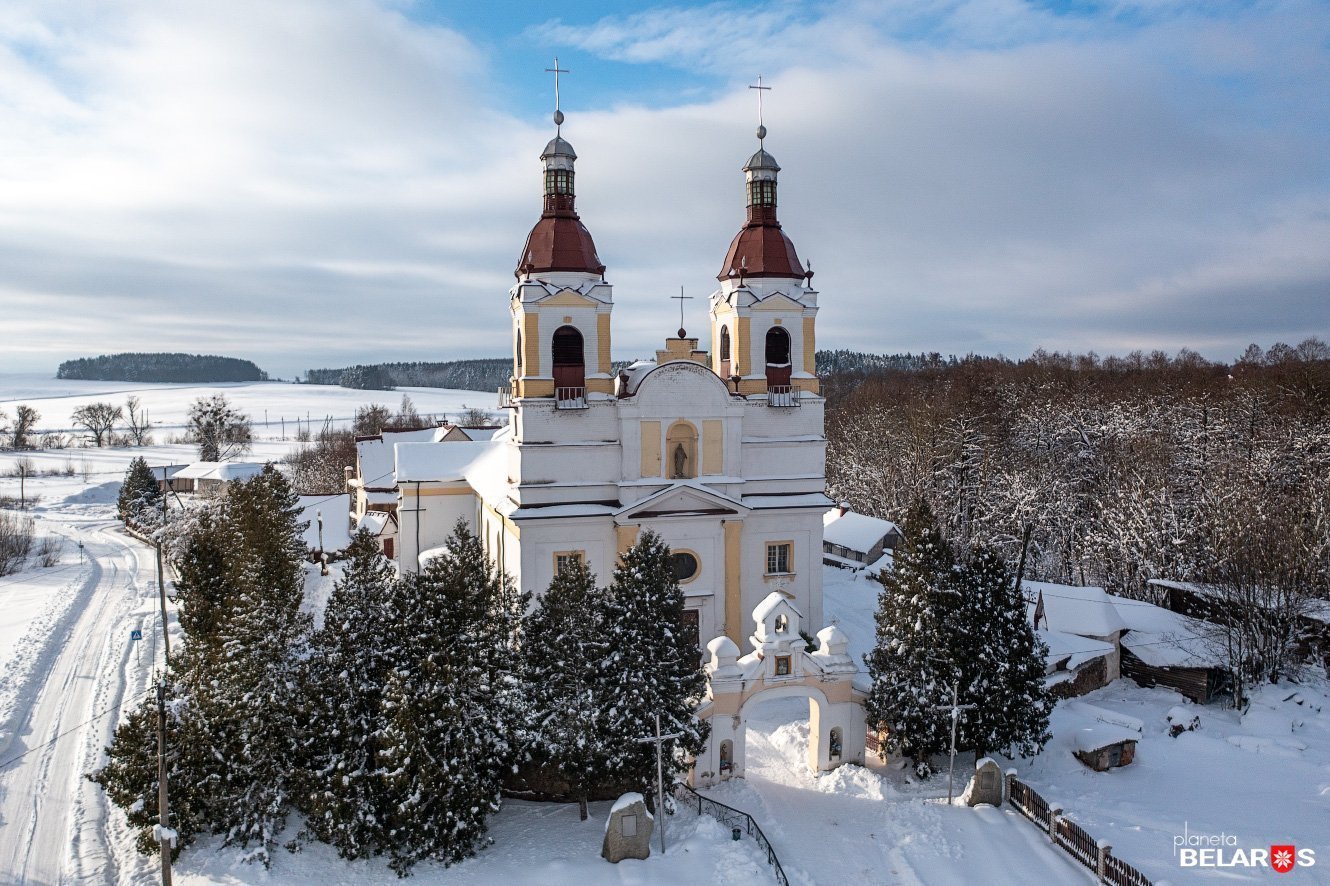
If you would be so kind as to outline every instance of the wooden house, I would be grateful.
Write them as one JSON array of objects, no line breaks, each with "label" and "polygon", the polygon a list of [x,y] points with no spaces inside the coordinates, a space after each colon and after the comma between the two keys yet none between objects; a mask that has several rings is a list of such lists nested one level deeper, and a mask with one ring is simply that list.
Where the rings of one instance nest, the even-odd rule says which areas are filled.
[{"label": "wooden house", "polygon": [[823,521],[823,560],[825,564],[848,569],[861,569],[877,562],[887,553],[895,550],[904,538],[897,525],[889,521],[852,512],[843,504],[825,513]]}]

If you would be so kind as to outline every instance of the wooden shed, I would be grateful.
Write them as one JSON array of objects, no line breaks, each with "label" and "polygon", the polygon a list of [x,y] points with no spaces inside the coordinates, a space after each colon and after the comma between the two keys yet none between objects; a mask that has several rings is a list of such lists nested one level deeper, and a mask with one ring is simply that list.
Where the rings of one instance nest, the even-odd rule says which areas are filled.
[{"label": "wooden shed", "polygon": [[1139,735],[1131,731],[1106,725],[1098,725],[1077,732],[1074,755],[1084,764],[1097,772],[1128,765],[1134,760],[1135,750]]}]

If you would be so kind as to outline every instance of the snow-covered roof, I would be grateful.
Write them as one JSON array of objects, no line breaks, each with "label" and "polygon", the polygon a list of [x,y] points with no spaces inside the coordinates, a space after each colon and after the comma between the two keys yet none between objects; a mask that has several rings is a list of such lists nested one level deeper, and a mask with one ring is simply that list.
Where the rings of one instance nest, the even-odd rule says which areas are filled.
[{"label": "snow-covered roof", "polygon": [[423,568],[432,560],[445,555],[451,548],[446,544],[424,549],[419,553],[417,558],[419,566]]},{"label": "snow-covered roof", "polygon": [[1085,752],[1093,752],[1124,741],[1140,741],[1141,734],[1110,724],[1097,723],[1077,730],[1074,737],[1076,749]]},{"label": "snow-covered roof", "polygon": [[376,436],[355,441],[359,460],[360,477],[367,487],[385,487],[393,485],[393,445],[399,442],[432,442],[448,429],[442,428],[426,428],[412,430],[396,431],[388,430]]},{"label": "snow-covered roof", "polygon": [[175,477],[183,479],[230,481],[244,479],[254,476],[262,471],[266,463],[248,462],[199,462],[190,465],[176,472]]},{"label": "snow-covered roof", "polygon": [[[340,551],[349,546],[351,540],[349,528],[349,496],[345,493],[331,496],[323,495],[306,495],[298,496],[301,512],[297,520],[309,522],[303,535],[307,550]],[[321,548],[318,521],[318,514],[323,515],[322,543]]]},{"label": "snow-covered roof", "polygon": [[620,393],[635,394],[639,385],[646,375],[656,368],[657,364],[652,361],[637,361],[627,367],[623,372],[626,376],[627,382],[625,386],[626,390]]},{"label": "snow-covered roof", "polygon": [[793,604],[787,596],[779,591],[771,591],[758,605],[752,612],[752,616],[755,622],[764,622],[782,603],[802,619],[803,615]]},{"label": "snow-covered roof", "polygon": [[827,512],[824,516],[824,541],[866,554],[890,534],[899,531],[896,525],[889,521],[848,511],[842,513],[838,507]]},{"label": "snow-covered roof", "polygon": [[497,426],[493,427],[473,428],[459,428],[471,441],[487,441],[492,439],[497,435],[506,430],[506,426]]},{"label": "snow-covered roof", "polygon": [[444,443],[422,442],[399,442],[394,445],[396,463],[396,482],[454,481],[466,480],[468,468],[495,446],[489,441],[462,441]]},{"label": "snow-covered roof", "polygon": [[1113,597],[1115,605],[1129,631],[1121,637],[1121,644],[1148,665],[1155,667],[1207,668],[1222,666],[1218,649],[1208,640],[1214,629],[1206,623],[1145,602]]},{"label": "snow-covered roof", "polygon": [[1048,650],[1046,661],[1052,663],[1065,661],[1066,670],[1074,670],[1084,663],[1091,660],[1112,654],[1114,650],[1113,644],[1068,633],[1043,629],[1038,629],[1035,634],[1046,643]]},{"label": "snow-covered roof", "polygon": [[1126,628],[1110,597],[1103,588],[1074,586],[1042,582],[1024,581],[1023,587],[1032,617],[1038,597],[1042,593],[1048,629],[1083,636],[1104,637]]},{"label": "snow-covered roof", "polygon": [[384,530],[390,522],[390,516],[387,512],[377,511],[367,511],[359,520],[356,527],[357,531],[366,530],[377,536],[382,534]]},{"label": "snow-covered roof", "polygon": [[[799,493],[780,495],[746,495],[741,498],[744,506],[755,510],[775,508],[793,508],[797,507],[818,508],[826,508],[832,501],[822,493]],[[723,483],[723,478],[708,478],[708,482]]]},{"label": "snow-covered roof", "polygon": [[[1224,596],[1224,591],[1219,587],[1208,584],[1160,579],[1150,579],[1147,584],[1155,587],[1185,591],[1199,596],[1215,598]],[[1309,619],[1325,623],[1330,623],[1330,600],[1310,599],[1302,614]]]}]

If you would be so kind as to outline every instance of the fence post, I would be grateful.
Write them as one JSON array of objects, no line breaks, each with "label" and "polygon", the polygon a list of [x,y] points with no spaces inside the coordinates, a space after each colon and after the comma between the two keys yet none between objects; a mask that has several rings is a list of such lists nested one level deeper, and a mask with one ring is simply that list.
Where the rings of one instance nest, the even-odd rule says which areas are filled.
[{"label": "fence post", "polygon": [[1049,807],[1048,830],[1050,841],[1056,844],[1056,832],[1057,822],[1063,811],[1062,807],[1054,805]]},{"label": "fence post", "polygon": [[1017,777],[1017,769],[1013,767],[1005,770],[1003,803],[1011,802],[1014,783]]},{"label": "fence post", "polygon": [[1108,858],[1111,853],[1111,845],[1101,839],[1097,844],[1098,853],[1097,864],[1097,874],[1098,882],[1104,883],[1106,879]]}]

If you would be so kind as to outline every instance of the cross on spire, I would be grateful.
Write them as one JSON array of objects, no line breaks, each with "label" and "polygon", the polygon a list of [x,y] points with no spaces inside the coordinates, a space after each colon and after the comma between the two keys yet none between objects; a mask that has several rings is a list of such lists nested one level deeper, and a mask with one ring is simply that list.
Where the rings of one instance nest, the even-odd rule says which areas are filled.
[{"label": "cross on spire", "polygon": [[760,141],[764,139],[766,131],[763,118],[763,91],[770,91],[772,87],[762,85],[763,78],[760,74],[757,78],[757,84],[749,85],[748,89],[757,90],[759,124],[758,131],[758,137]]},{"label": "cross on spire", "polygon": [[684,301],[693,299],[693,297],[684,295],[684,287],[680,286],[680,295],[669,297],[679,301],[680,319],[680,327],[678,331],[678,337],[682,339],[686,337],[686,331],[684,327]]},{"label": "cross on spire", "polygon": [[560,73],[570,73],[570,69],[564,69],[560,68],[557,56],[554,59],[554,67],[544,70],[548,73],[553,73],[554,80],[556,107],[554,114],[554,121],[556,124],[556,131],[561,127],[564,117],[560,107],[560,100],[559,77]]}]

